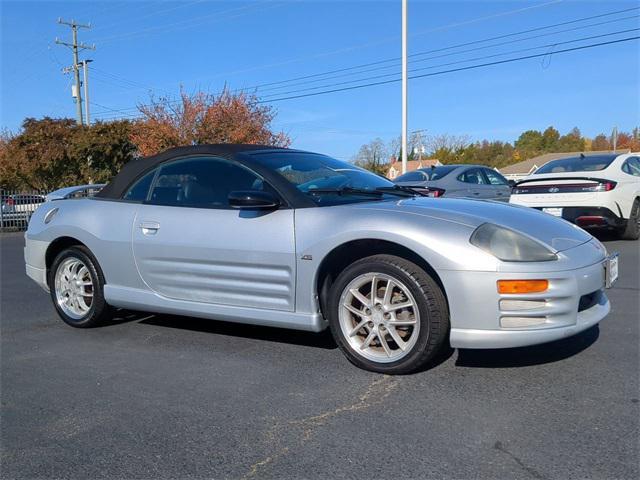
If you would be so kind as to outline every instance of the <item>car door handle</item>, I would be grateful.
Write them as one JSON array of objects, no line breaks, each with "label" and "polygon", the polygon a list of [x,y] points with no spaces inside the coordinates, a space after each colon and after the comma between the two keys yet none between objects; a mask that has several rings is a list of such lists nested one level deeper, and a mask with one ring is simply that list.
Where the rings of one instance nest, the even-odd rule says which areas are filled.
[{"label": "car door handle", "polygon": [[474,196],[475,195],[480,195],[480,192],[472,192]]},{"label": "car door handle", "polygon": [[159,229],[161,225],[157,222],[149,221],[142,221],[139,226],[142,230],[143,235],[155,235]]},{"label": "car door handle", "polygon": [[501,192],[497,192],[498,197],[499,196],[502,196],[504,194]]}]

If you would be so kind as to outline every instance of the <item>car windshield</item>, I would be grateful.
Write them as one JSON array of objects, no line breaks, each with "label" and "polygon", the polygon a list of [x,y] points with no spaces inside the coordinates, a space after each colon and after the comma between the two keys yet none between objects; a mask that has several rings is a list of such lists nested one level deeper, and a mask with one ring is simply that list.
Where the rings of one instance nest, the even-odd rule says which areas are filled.
[{"label": "car windshield", "polygon": [[536,171],[534,174],[556,173],[590,171],[598,171],[603,170],[609,166],[617,156],[615,155],[590,155],[588,156],[582,156],[565,158],[548,162]]},{"label": "car windshield", "polygon": [[351,164],[318,154],[290,152],[251,153],[252,158],[267,167],[278,173],[302,192],[306,194],[319,205],[335,205],[335,204],[386,199],[392,197],[392,192],[400,188],[387,179]]}]

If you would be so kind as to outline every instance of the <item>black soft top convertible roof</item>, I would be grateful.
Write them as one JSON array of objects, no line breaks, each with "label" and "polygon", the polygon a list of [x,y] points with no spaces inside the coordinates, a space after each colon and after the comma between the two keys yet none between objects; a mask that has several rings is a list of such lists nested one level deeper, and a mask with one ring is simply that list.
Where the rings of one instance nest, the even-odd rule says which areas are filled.
[{"label": "black soft top convertible roof", "polygon": [[278,147],[263,145],[239,144],[210,144],[179,147],[172,148],[153,156],[133,160],[127,163],[122,169],[95,197],[117,199],[121,198],[129,187],[146,172],[166,161],[185,156],[206,154],[207,155],[214,155],[230,159],[243,161],[242,154],[259,151],[297,151]]}]

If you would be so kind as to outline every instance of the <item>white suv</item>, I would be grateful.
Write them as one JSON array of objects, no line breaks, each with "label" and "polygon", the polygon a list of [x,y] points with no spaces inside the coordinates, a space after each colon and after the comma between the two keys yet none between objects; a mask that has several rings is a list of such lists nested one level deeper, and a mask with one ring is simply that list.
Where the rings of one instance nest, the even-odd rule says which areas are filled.
[{"label": "white suv", "polygon": [[509,202],[539,209],[588,229],[595,228],[615,230],[624,239],[638,239],[640,235],[640,153],[613,154],[582,154],[548,162],[531,175],[515,185]]}]

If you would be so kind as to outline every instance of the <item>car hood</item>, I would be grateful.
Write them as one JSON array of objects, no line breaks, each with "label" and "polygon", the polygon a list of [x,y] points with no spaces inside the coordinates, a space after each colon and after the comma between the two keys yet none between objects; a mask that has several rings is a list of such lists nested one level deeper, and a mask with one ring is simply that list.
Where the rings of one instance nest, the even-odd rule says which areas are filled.
[{"label": "car hood", "polygon": [[397,201],[383,202],[370,202],[351,205],[357,208],[376,209],[423,217],[425,222],[434,219],[462,224],[474,229],[484,223],[493,223],[525,234],[543,243],[557,252],[569,249],[590,241],[593,237],[582,229],[566,221],[534,209],[498,202],[473,200],[418,197],[414,197]]}]

